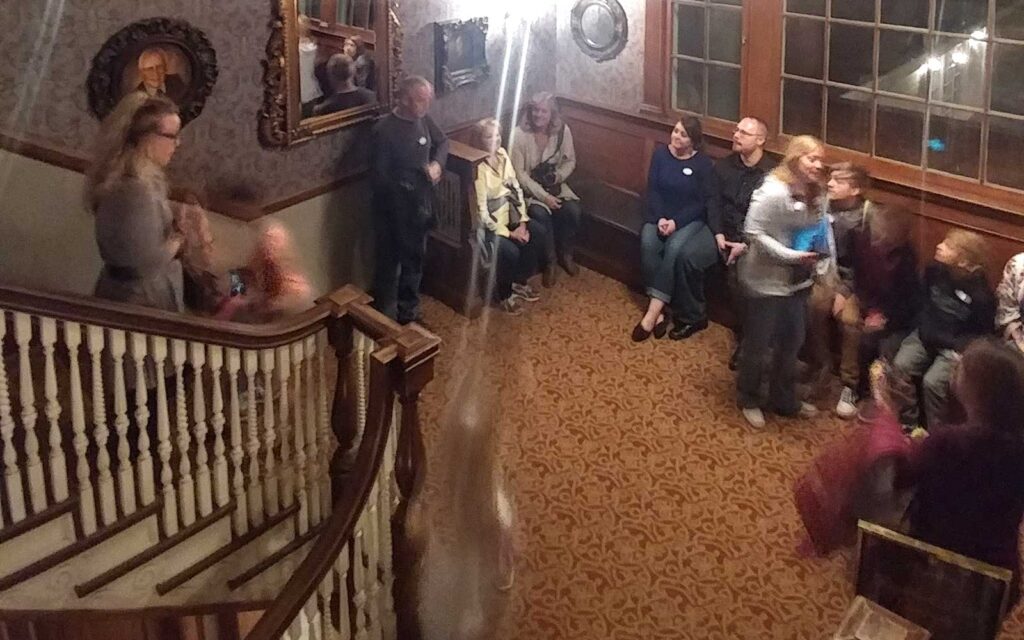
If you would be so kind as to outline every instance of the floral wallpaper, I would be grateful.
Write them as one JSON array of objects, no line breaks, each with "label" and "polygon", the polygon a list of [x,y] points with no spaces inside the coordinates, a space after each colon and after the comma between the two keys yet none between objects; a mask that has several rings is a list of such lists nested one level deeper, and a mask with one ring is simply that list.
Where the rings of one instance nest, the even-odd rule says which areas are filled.
[{"label": "floral wallpaper", "polygon": [[582,101],[633,114],[638,113],[643,93],[644,15],[645,3],[638,0],[620,0],[628,20],[628,41],[623,51],[613,60],[598,62],[584,54],[574,42],[571,27],[571,11],[577,0],[557,0],[557,79],[558,93]]},{"label": "floral wallpaper", "polygon": [[[87,108],[85,84],[92,58],[109,36],[137,19],[162,16],[181,18],[206,33],[217,53],[220,76],[202,114],[184,130],[182,145],[171,169],[176,182],[200,192],[219,191],[246,184],[263,204],[283,200],[330,182],[365,163],[367,127],[348,129],[287,149],[266,149],[257,140],[257,114],[262,102],[262,66],[269,30],[271,0],[140,0],[130,3],[119,0],[62,0],[22,2],[3,1],[4,28],[0,38],[0,55],[9,62],[0,66],[0,113],[0,132],[79,157],[88,157],[99,125]],[[511,40],[517,64],[522,28],[504,29],[505,2],[475,3],[457,0],[399,0],[397,14],[404,30],[404,67],[407,72],[433,77],[433,21],[489,15],[488,52],[492,76],[481,85],[465,87],[438,99],[433,114],[444,128],[494,114],[506,41]],[[556,34],[554,12],[547,8],[532,26],[525,94],[555,85]]]}]

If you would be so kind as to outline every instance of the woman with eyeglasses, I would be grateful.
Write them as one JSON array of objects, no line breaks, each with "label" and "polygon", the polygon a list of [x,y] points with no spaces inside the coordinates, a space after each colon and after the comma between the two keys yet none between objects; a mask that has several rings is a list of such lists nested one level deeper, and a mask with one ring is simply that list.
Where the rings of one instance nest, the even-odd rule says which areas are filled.
[{"label": "woman with eyeglasses", "polygon": [[183,311],[183,271],[179,255],[184,240],[175,227],[165,172],[178,146],[181,123],[176,104],[165,97],[134,92],[125,96],[101,126],[94,161],[86,176],[86,199],[88,208],[95,216],[96,241],[104,264],[93,293],[101,298],[172,311]]}]

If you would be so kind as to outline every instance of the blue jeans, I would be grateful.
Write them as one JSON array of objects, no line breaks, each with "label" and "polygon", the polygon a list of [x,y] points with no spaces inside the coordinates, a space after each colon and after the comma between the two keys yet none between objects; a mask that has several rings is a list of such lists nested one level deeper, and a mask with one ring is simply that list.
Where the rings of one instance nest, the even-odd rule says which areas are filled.
[{"label": "blue jeans", "polygon": [[694,324],[706,320],[705,275],[708,269],[719,263],[717,245],[709,228],[703,223],[691,223],[687,229],[696,224],[700,226],[685,243],[676,261],[676,279],[671,306],[674,320],[677,326],[681,324]]},{"label": "blue jeans", "polygon": [[657,225],[652,223],[645,223],[641,229],[641,267],[645,292],[650,297],[670,304],[676,288],[677,273],[676,264],[679,257],[694,242],[702,229],[708,229],[703,221],[694,221],[675,231],[667,237],[663,237],[658,234]]}]

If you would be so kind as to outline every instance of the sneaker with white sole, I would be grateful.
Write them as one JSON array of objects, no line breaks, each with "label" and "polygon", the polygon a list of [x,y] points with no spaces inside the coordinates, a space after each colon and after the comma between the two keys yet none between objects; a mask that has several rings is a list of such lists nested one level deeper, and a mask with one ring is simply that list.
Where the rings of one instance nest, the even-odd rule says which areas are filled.
[{"label": "sneaker with white sole", "polygon": [[514,293],[499,303],[499,307],[506,313],[512,315],[521,315],[524,310],[523,299],[517,294]]},{"label": "sneaker with white sole", "polygon": [[535,302],[540,300],[540,296],[538,292],[532,288],[529,284],[512,283],[512,292],[527,302]]},{"label": "sneaker with white sole", "polygon": [[742,408],[742,414],[746,421],[753,427],[759,429],[764,428],[766,424],[765,418],[761,409],[755,407],[753,408]]},{"label": "sneaker with white sole", "polygon": [[844,386],[841,392],[840,397],[836,406],[835,411],[838,416],[843,419],[851,419],[858,413],[857,404],[858,398],[856,392],[850,387]]},{"label": "sneaker with white sole", "polygon": [[806,402],[802,402],[798,411],[797,415],[801,418],[813,418],[817,416],[819,412],[818,408],[814,405]]}]

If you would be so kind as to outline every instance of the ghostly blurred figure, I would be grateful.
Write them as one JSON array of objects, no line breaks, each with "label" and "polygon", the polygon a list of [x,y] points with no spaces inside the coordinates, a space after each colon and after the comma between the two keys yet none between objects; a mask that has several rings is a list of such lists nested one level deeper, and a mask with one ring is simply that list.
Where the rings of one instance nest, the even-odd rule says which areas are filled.
[{"label": "ghostly blurred figure", "polygon": [[444,426],[435,470],[441,484],[413,498],[407,522],[408,532],[422,552],[418,575],[419,604],[418,611],[423,640],[482,640],[494,637],[507,607],[507,592],[514,580],[512,533],[514,513],[498,460],[498,436],[495,419],[489,410],[494,404],[480,388],[482,365],[476,365],[463,380]]}]

